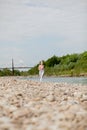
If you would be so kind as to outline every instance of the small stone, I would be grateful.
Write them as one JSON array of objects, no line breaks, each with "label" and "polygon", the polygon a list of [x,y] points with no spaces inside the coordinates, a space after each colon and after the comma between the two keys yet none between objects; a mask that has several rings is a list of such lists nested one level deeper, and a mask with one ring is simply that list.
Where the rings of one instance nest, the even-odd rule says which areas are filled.
[{"label": "small stone", "polygon": [[46,97],[47,101],[48,101],[52,102],[56,100],[55,99],[54,95],[49,95]]},{"label": "small stone", "polygon": [[87,95],[83,94],[82,97],[82,101],[87,101]]}]

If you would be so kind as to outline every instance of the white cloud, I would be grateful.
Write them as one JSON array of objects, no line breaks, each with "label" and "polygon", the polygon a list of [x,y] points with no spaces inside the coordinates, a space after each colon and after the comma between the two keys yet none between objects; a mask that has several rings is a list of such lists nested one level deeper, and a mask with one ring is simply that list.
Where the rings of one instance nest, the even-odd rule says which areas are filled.
[{"label": "white cloud", "polygon": [[[87,49],[87,40],[86,36],[87,28],[87,21],[86,17],[87,9],[86,10],[87,5],[87,1],[85,0],[61,0],[31,0],[1,0],[0,3],[0,45],[2,49],[0,58],[3,59],[3,64],[5,61],[5,59],[11,59],[12,55],[17,61],[24,60],[27,65],[31,60],[31,64],[35,64],[37,62],[41,59],[45,59],[51,55],[55,53],[57,55],[61,54],[61,55],[66,53],[69,52],[74,52],[78,51],[79,52],[85,49]],[[7,55],[5,55],[5,52],[7,52]],[[29,61],[27,61],[27,58],[29,58]],[[61,37],[61,41],[60,43],[60,39]]]},{"label": "white cloud", "polygon": [[[21,40],[24,38],[33,36],[46,34],[51,33],[56,34],[56,33],[64,35],[76,35],[76,32],[78,35],[78,32],[85,30],[83,16],[83,14],[78,14],[77,11],[80,5],[78,2],[79,6],[73,10],[71,8],[69,11],[65,9],[60,9],[48,8],[46,7],[40,8],[36,6],[37,7],[29,7],[24,5],[18,4],[16,7],[14,3],[19,3],[16,1],[14,2],[13,2],[1,10],[2,11],[1,16],[2,14],[2,18],[0,23],[1,33],[0,35],[2,40],[4,39],[8,40],[11,39],[15,41],[17,40]],[[58,3],[57,1],[53,2],[52,0],[49,4],[49,0],[48,1],[48,7],[54,6],[53,7],[58,5]],[[62,8],[67,6],[67,5],[67,1],[65,2],[60,2],[60,4]],[[39,3],[41,1],[34,2],[36,1],[34,1],[30,3],[40,4]],[[70,4],[73,2],[69,2],[68,0],[69,5],[68,6],[72,5]],[[71,6],[73,9],[75,4]],[[42,2],[42,4],[44,3],[46,2]],[[56,4],[53,3],[57,2],[56,3]]]}]

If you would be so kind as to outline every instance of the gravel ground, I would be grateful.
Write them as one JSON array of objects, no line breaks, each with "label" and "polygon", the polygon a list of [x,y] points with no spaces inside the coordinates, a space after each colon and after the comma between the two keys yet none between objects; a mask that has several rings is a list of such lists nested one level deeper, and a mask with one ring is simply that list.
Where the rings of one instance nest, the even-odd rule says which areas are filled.
[{"label": "gravel ground", "polygon": [[15,77],[1,77],[0,80],[0,130],[87,130],[87,86],[85,85],[76,84],[58,83],[42,82],[42,83],[34,81],[28,80],[20,80],[19,78]]}]

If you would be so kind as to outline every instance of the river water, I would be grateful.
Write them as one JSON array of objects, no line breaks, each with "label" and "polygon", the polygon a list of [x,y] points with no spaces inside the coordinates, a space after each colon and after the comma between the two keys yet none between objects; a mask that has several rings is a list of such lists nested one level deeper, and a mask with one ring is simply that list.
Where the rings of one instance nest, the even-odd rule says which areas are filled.
[{"label": "river water", "polygon": [[[76,84],[80,84],[87,85],[87,77],[45,77],[44,75],[42,82],[57,82],[61,83],[62,82],[67,83],[71,83],[71,84],[75,83]],[[22,77],[22,79],[30,80],[39,81],[39,77],[38,76],[36,77]]]}]

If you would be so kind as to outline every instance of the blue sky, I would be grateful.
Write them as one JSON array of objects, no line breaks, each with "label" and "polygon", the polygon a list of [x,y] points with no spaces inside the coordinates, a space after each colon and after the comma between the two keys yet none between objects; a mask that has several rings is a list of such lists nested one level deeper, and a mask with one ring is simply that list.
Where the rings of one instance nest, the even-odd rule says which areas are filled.
[{"label": "blue sky", "polygon": [[81,53],[85,51],[87,51],[87,0],[0,0],[0,67],[12,66],[11,65],[11,61],[13,57],[15,65],[16,66],[33,66],[37,64],[41,60],[46,60],[52,56],[54,55],[58,56],[62,56],[68,54],[77,53]]}]

